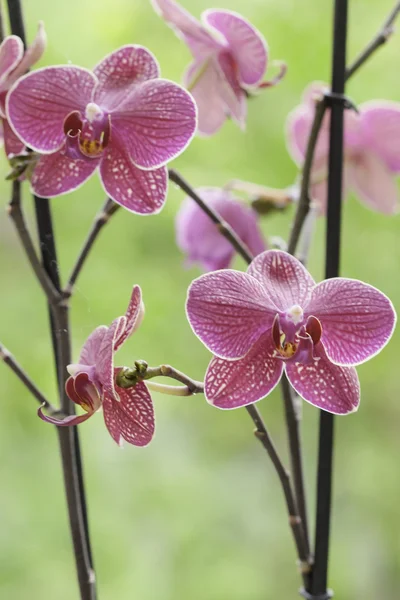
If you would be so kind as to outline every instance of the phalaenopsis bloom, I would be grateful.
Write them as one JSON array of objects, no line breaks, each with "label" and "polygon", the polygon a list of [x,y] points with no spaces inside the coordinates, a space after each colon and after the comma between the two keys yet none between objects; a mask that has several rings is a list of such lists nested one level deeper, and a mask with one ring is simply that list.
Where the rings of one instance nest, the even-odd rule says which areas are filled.
[{"label": "phalaenopsis bloom", "polygon": [[321,409],[337,414],[345,414],[355,411],[359,405],[360,391],[357,373],[354,366],[362,363],[376,355],[390,339],[395,325],[396,315],[390,300],[374,287],[353,279],[335,278],[316,284],[300,261],[283,251],[269,250],[256,257],[245,273],[232,270],[219,271],[203,275],[194,281],[188,290],[187,314],[194,332],[215,355],[208,368],[205,379],[205,394],[208,401],[219,408],[230,409],[256,402],[270,393],[280,380],[284,369],[291,384],[302,398]]},{"label": "phalaenopsis bloom", "polygon": [[285,71],[284,65],[279,76],[275,80],[262,83],[268,60],[267,44],[261,33],[239,14],[225,10],[207,10],[202,13],[202,24],[194,18],[174,0],[152,0],[155,9],[185,42],[193,56],[194,60],[184,75],[184,84],[192,93],[198,106],[198,130],[201,135],[212,135],[221,127],[227,117],[231,117],[241,128],[245,126],[247,110],[247,96],[258,89],[275,85],[281,78]]},{"label": "phalaenopsis bloom", "polygon": [[18,78],[25,74],[41,57],[46,47],[46,36],[43,23],[39,23],[38,31],[35,39],[31,46],[25,51],[23,42],[20,38],[14,35],[6,37],[0,46],[0,117],[2,125],[2,130],[0,134],[1,139],[4,139],[5,151],[7,156],[21,154],[24,150],[25,146],[21,141],[14,133],[9,126],[6,118],[5,105],[6,94]]},{"label": "phalaenopsis bloom", "polygon": [[[191,198],[187,197],[184,201],[178,213],[176,220],[176,232],[177,244],[187,256],[187,264],[200,263],[206,271],[228,268],[235,254],[234,248],[222,235],[216,226],[204,212]],[[257,255],[267,248],[257,221],[257,215],[252,209],[234,197],[229,191],[219,188],[204,187],[197,189],[199,196],[226,221],[250,251],[252,255]]]},{"label": "phalaenopsis bloom", "polygon": [[[349,109],[345,113],[344,136],[344,175],[343,182],[345,195],[351,190],[371,209],[388,214],[392,214],[397,211],[399,197],[396,179],[396,175],[400,173],[400,103],[377,100],[364,103],[358,107],[359,113]],[[289,151],[300,168],[303,163],[315,111],[315,101],[322,97],[323,92],[329,90],[324,84],[316,82],[308,87],[303,96],[303,103],[289,115],[287,125],[287,138]],[[321,212],[325,212],[327,201],[327,187],[330,115],[328,108],[319,135],[314,158],[311,181],[311,194],[320,204]]]},{"label": "phalaenopsis bloom", "polygon": [[144,382],[139,382],[133,387],[126,389],[116,386],[115,379],[122,367],[114,367],[114,354],[140,325],[144,312],[140,286],[134,286],[130,302],[125,315],[115,319],[109,327],[101,326],[95,329],[84,344],[78,363],[69,365],[67,370],[71,375],[66,382],[66,391],[69,398],[83,409],[86,414],[59,419],[44,415],[43,410],[39,408],[39,416],[45,421],[60,426],[76,425],[90,418],[97,411],[102,408],[107,429],[114,440],[119,444],[124,440],[136,446],[145,446],[150,442],[154,434],[154,412],[150,394]]},{"label": "phalaenopsis bloom", "polygon": [[43,154],[34,170],[31,182],[34,194],[48,198],[75,190],[98,169],[104,189],[113,200],[131,211],[143,214],[158,212],[164,204],[167,187],[167,171],[165,164],[185,150],[196,129],[196,106],[190,94],[177,84],[159,78],[159,66],[153,55],[145,48],[135,45],[127,45],[106,56],[92,71],[76,66],[45,67],[29,74],[17,81],[7,97],[7,116],[12,128],[25,144],[38,153]]}]

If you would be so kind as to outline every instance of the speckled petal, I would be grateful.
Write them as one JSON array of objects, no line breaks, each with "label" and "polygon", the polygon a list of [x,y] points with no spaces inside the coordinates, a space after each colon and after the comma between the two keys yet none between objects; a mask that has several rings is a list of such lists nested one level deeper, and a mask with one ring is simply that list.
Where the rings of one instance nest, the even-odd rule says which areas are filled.
[{"label": "speckled petal", "polygon": [[7,80],[10,73],[16,67],[23,57],[24,52],[24,48],[22,40],[18,36],[12,35],[6,37],[0,45],[0,90],[2,91],[7,88]]},{"label": "speckled petal", "polygon": [[299,260],[284,251],[276,250],[269,250],[257,256],[248,268],[248,274],[255,278],[262,284],[271,300],[279,310],[285,310],[295,305],[300,305],[302,308],[308,302],[315,284],[314,280]]},{"label": "speckled petal", "polygon": [[373,357],[387,344],[394,330],[396,319],[396,315],[392,303],[382,292],[367,284],[357,280],[342,278],[333,278],[320,283],[315,287],[309,304],[306,309],[306,314],[315,316],[320,320],[322,327],[322,339],[327,355],[333,362],[343,365],[355,365],[360,364]]},{"label": "speckled petal", "polygon": [[126,319],[124,315],[115,319],[105,333],[96,356],[96,361],[95,366],[97,375],[103,387],[104,392],[119,402],[119,397],[115,389],[114,376],[114,357],[116,341],[120,338],[126,326]]},{"label": "speckled petal", "polygon": [[152,169],[160,167],[177,156],[187,147],[195,132],[197,124],[197,111],[195,103],[191,95],[182,87],[172,82],[161,79],[148,81],[136,86],[133,92],[119,105],[118,110],[112,114],[112,130],[118,131],[118,136],[136,166],[146,169]]},{"label": "speckled petal", "polygon": [[106,394],[103,403],[103,408],[105,423],[110,434],[116,443],[121,445],[123,440],[136,446],[146,446],[153,438],[155,426],[154,419],[154,412],[151,397],[144,383],[140,382],[133,387],[128,389],[118,388],[118,392],[120,397],[120,402],[116,402],[112,397]]},{"label": "speckled petal", "polygon": [[398,212],[399,206],[399,195],[397,183],[395,176],[376,153],[369,151],[364,151],[358,155],[352,163],[349,171],[351,183],[357,196],[370,208],[375,211],[390,215]]},{"label": "speckled petal", "polygon": [[105,326],[99,326],[92,332],[86,341],[81,351],[79,359],[79,363],[86,365],[91,366],[95,365],[98,353],[100,349],[104,336],[109,329]]},{"label": "speckled petal", "polygon": [[94,73],[99,81],[94,94],[94,101],[104,109],[111,111],[115,110],[137,84],[147,80],[159,77],[159,66],[157,60],[151,52],[142,46],[136,45],[126,45],[106,56],[94,69]]},{"label": "speckled petal", "polygon": [[144,305],[142,299],[142,295],[140,286],[136,285],[133,288],[130,301],[125,315],[126,319],[125,328],[115,344],[115,351],[117,351],[122,345],[139,327],[144,316]]},{"label": "speckled petal", "polygon": [[205,395],[208,402],[221,409],[233,409],[253,403],[261,399],[270,393],[280,380],[283,369],[283,361],[272,356],[274,347],[270,330],[259,339],[245,356],[238,360],[227,360],[216,357],[212,359],[205,376]]},{"label": "speckled petal", "polygon": [[65,134],[63,128],[65,116],[74,111],[80,111],[83,115],[86,106],[91,100],[96,78],[89,70],[72,66],[58,66],[39,69],[20,78],[14,85],[7,96],[6,107],[7,116],[14,131],[24,142],[28,146],[41,153],[51,153],[61,148],[65,140]]},{"label": "speckled petal", "polygon": [[151,0],[152,5],[156,11],[172,28],[175,31],[176,35],[185,41],[192,53],[194,57],[203,58],[211,53],[216,51],[220,48],[220,44],[208,33],[204,27],[183,8],[173,0]]},{"label": "speckled petal", "polygon": [[314,347],[314,356],[319,359],[310,364],[292,363],[286,365],[286,373],[291,384],[299,395],[308,402],[321,409],[334,414],[343,415],[356,411],[360,401],[360,387],[357,373],[355,367],[340,366],[332,363],[327,356],[321,342]]},{"label": "speckled petal", "polygon": [[98,166],[99,160],[95,159],[88,161],[71,159],[67,157],[61,151],[48,155],[41,156],[36,166],[35,166],[31,180],[32,189],[37,196],[44,197],[52,197],[72,192],[78,188],[91,176]]},{"label": "speckled petal", "polygon": [[260,32],[241,16],[230,11],[218,10],[214,10],[210,9],[205,11],[202,15],[204,22],[221,33],[227,41],[229,45],[229,49],[235,60],[241,81],[244,85],[253,86],[258,84],[261,80],[265,72],[267,64],[267,47],[264,39]]},{"label": "speckled petal", "polygon": [[276,312],[264,290],[262,285],[253,278],[244,273],[227,269],[227,270],[208,273],[193,281],[189,288],[186,308],[189,321],[195,333],[211,352],[222,358],[239,358],[244,356],[265,331],[271,328]]},{"label": "speckled petal", "polygon": [[184,83],[190,90],[196,102],[198,110],[198,133],[203,136],[211,136],[219,130],[227,118],[226,111],[226,105],[222,97],[218,92],[221,80],[221,72],[214,60],[210,60],[207,64],[196,62],[190,65],[184,76]]},{"label": "speckled petal", "polygon": [[106,192],[114,201],[130,211],[139,214],[157,214],[163,207],[166,199],[168,179],[166,166],[152,170],[141,170],[134,165],[114,135],[111,147],[107,151],[101,163],[100,170],[101,181]]}]

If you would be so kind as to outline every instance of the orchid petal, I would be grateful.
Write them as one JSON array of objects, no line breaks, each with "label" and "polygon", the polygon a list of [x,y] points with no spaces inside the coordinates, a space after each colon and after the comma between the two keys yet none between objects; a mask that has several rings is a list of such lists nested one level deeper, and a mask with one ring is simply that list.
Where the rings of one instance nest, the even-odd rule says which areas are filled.
[{"label": "orchid petal", "polygon": [[247,273],[259,281],[265,289],[265,292],[275,306],[280,310],[284,311],[296,304],[303,307],[308,302],[315,284],[313,279],[307,270],[300,261],[286,252],[278,250],[269,250],[257,256],[252,262],[248,268]]},{"label": "orchid petal", "polygon": [[381,101],[363,103],[360,107],[361,115],[361,120],[366,147],[377,153],[386,164],[389,169],[394,172],[400,172],[400,103]]},{"label": "orchid petal", "polygon": [[92,332],[86,341],[81,351],[78,363],[91,366],[95,365],[98,353],[105,335],[108,330],[107,326],[99,326]]},{"label": "orchid petal", "polygon": [[197,113],[196,106],[192,97],[184,88],[172,82],[161,79],[145,81],[140,85],[134,87],[134,89],[118,107],[118,111],[112,114],[112,126],[118,134],[135,165],[145,169],[152,169],[160,167],[180,154],[187,146],[195,133],[197,122]]},{"label": "orchid petal", "polygon": [[221,71],[219,84],[217,92],[225,103],[228,114],[244,130],[247,114],[247,105],[245,92],[242,89],[239,81],[237,77],[236,68],[231,56],[228,52],[219,53],[218,60],[218,64]]},{"label": "orchid petal", "polygon": [[116,352],[123,344],[139,327],[144,316],[144,305],[142,299],[142,295],[140,286],[136,285],[133,288],[130,301],[125,315],[126,319],[125,327],[121,335],[117,340],[115,347]]},{"label": "orchid petal", "polygon": [[24,53],[22,59],[12,72],[7,80],[8,89],[20,77],[26,73],[34,64],[40,60],[46,48],[47,42],[47,38],[43,22],[39,22],[36,36],[33,42]]},{"label": "orchid petal", "polygon": [[157,214],[163,207],[166,199],[168,179],[166,166],[152,170],[141,170],[134,165],[128,156],[122,145],[114,135],[112,146],[107,151],[100,165],[100,173],[101,181],[106,192],[114,201],[130,211],[139,214]]},{"label": "orchid petal", "polygon": [[194,332],[207,347],[213,353],[222,358],[239,358],[245,355],[265,331],[271,328],[276,312],[261,284],[253,278],[244,273],[232,270],[225,270],[205,274],[192,282],[189,288],[186,308],[189,321]]},{"label": "orchid petal", "polygon": [[99,391],[88,372],[80,372],[74,376],[67,379],[65,386],[66,392],[70,399],[81,406],[84,410],[91,414],[96,411],[101,407],[102,401]]},{"label": "orchid petal", "polygon": [[37,412],[38,416],[44,421],[55,425],[59,427],[62,426],[70,426],[77,425],[85,421],[95,413],[87,413],[78,416],[74,415],[67,416],[61,419],[45,415],[43,411],[42,405]]},{"label": "orchid petal", "polygon": [[105,423],[110,434],[116,443],[121,445],[123,439],[136,446],[146,446],[153,438],[155,426],[154,421],[154,412],[151,397],[144,383],[140,382],[133,387],[128,389],[118,388],[118,392],[120,397],[120,402],[116,402],[113,397],[106,394],[103,403],[103,408]]},{"label": "orchid petal", "polygon": [[397,184],[393,174],[377,154],[369,151],[365,151],[354,159],[351,164],[350,178],[356,194],[367,206],[373,210],[386,214],[395,214],[399,208],[399,196]]},{"label": "orchid petal", "polygon": [[355,365],[360,364],[376,355],[388,342],[393,332],[396,320],[396,313],[390,300],[381,292],[372,286],[357,280],[342,278],[331,278],[316,285],[309,304],[306,310],[308,315],[313,315],[320,320],[322,327],[322,340],[327,354],[332,362],[342,365]]},{"label": "orchid petal", "polygon": [[[315,106],[310,107],[308,106],[300,105],[289,114],[286,121],[286,136],[288,149],[294,161],[300,166],[303,164],[313,121],[314,120]],[[325,114],[318,136],[314,154],[314,163],[323,158],[327,161],[329,149],[329,115]]]},{"label": "orchid petal", "polygon": [[233,409],[253,403],[261,399],[270,393],[280,380],[283,369],[283,361],[277,359],[273,356],[274,346],[270,330],[264,333],[244,357],[237,360],[226,360],[216,357],[212,359],[206,373],[205,380],[205,395],[208,402],[221,409]]},{"label": "orchid petal", "polygon": [[155,10],[168,24],[173,29],[177,36],[184,40],[195,58],[203,58],[216,51],[220,48],[220,44],[210,35],[202,25],[177,3],[173,0],[150,0]]},{"label": "orchid petal", "polygon": [[63,127],[65,116],[74,111],[79,111],[83,114],[87,103],[91,101],[92,92],[96,83],[96,77],[89,71],[80,67],[68,66],[58,66],[39,69],[18,79],[8,94],[6,104],[6,111],[11,127],[27,146],[41,153],[51,153],[61,148],[65,139]]},{"label": "orchid petal", "polygon": [[99,82],[96,88],[94,96],[94,101],[103,108],[112,111],[116,109],[137,84],[147,80],[159,77],[159,66],[157,61],[153,54],[145,48],[139,45],[126,45],[108,55],[95,67],[93,71]]},{"label": "orchid petal", "polygon": [[291,363],[286,365],[286,371],[288,379],[295,390],[303,399],[317,407],[328,412],[339,415],[347,414],[357,410],[360,399],[360,387],[357,373],[354,367],[340,366],[332,363],[326,355],[323,345],[320,341],[314,348],[314,355],[316,359],[311,364]]},{"label": "orchid petal", "polygon": [[31,180],[32,189],[37,196],[47,198],[61,195],[72,192],[81,186],[93,173],[96,169],[99,163],[99,159],[92,159],[87,161],[70,159],[61,152],[41,156],[34,169]]},{"label": "orchid petal", "polygon": [[207,25],[220,32],[227,41],[229,45],[229,49],[235,60],[241,81],[245,85],[252,86],[256,85],[261,81],[267,66],[267,47],[264,39],[260,32],[241,16],[231,11],[217,10],[210,9],[203,12],[202,19]]},{"label": "orchid petal", "polygon": [[206,62],[195,62],[190,65],[184,76],[184,82],[192,94],[196,102],[198,110],[198,134],[205,136],[210,136],[217,132],[226,120],[226,105],[222,98],[217,92],[221,83],[221,72],[213,60]]},{"label": "orchid petal", "polygon": [[24,46],[22,41],[18,36],[12,35],[6,37],[0,45],[0,90],[3,91],[7,89],[8,76],[22,59],[24,52]]},{"label": "orchid petal", "polygon": [[105,392],[119,402],[119,397],[115,389],[114,376],[114,355],[116,342],[122,334],[126,325],[126,319],[124,315],[115,319],[107,330],[103,338],[97,354],[95,366],[97,375]]},{"label": "orchid petal", "polygon": [[6,156],[22,154],[25,148],[24,144],[15,134],[9,125],[7,119],[1,119],[3,127],[4,144]]}]

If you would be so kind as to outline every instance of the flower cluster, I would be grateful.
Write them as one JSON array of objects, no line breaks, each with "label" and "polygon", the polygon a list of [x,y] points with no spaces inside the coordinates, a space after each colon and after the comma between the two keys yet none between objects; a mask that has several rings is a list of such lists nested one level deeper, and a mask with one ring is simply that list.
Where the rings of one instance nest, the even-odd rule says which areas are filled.
[{"label": "flower cluster", "polygon": [[139,382],[133,387],[126,389],[116,386],[115,377],[122,367],[114,367],[114,354],[138,328],[144,315],[141,290],[139,286],[134,286],[126,314],[115,319],[109,327],[101,326],[95,329],[84,344],[78,363],[69,365],[67,370],[71,375],[66,382],[66,392],[70,399],[84,410],[86,414],[68,416],[62,419],[46,416],[41,407],[38,414],[43,420],[58,426],[68,426],[80,424],[102,408],[107,429],[117,444],[121,445],[123,440],[137,446],[145,446],[150,442],[154,434],[154,412],[150,394],[144,382]]},{"label": "flower cluster", "polygon": [[[377,101],[362,103],[358,108],[358,113],[351,111],[345,111],[344,150],[344,174],[343,178],[344,196],[351,190],[371,209],[391,215],[398,210],[399,196],[395,178],[400,172],[400,103]],[[321,83],[316,82],[310,85],[303,95],[303,103],[289,115],[287,125],[288,148],[293,158],[300,167],[303,163],[315,110],[315,103],[328,88]],[[319,135],[313,162],[311,191],[314,198],[319,202],[321,212],[326,212],[330,114],[327,110]]]},{"label": "flower cluster", "polygon": [[232,409],[256,402],[271,392],[280,380],[284,369],[291,384],[302,398],[321,409],[337,414],[347,414],[357,409],[360,397],[359,381],[354,366],[363,363],[378,353],[391,337],[395,325],[396,315],[390,300],[374,287],[356,280],[341,278],[335,278],[316,284],[305,268],[297,259],[282,251],[269,250],[256,257],[245,273],[232,270],[219,271],[202,275],[191,284],[188,292],[187,315],[194,332],[215,356],[211,361],[205,377],[205,394],[208,401],[219,408]]}]

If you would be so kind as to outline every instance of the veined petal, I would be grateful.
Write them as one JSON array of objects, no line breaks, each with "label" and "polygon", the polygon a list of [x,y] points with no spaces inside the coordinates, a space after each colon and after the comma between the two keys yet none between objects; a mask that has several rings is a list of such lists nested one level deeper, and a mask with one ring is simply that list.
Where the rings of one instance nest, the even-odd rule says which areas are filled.
[{"label": "veined petal", "polygon": [[186,308],[188,320],[195,333],[211,352],[222,358],[236,359],[244,356],[265,331],[271,329],[276,310],[260,283],[245,273],[227,269],[227,270],[208,273],[193,281],[189,288]]},{"label": "veined petal", "polygon": [[270,329],[268,332],[264,333],[244,357],[237,360],[227,360],[215,357],[211,360],[205,376],[205,395],[208,402],[221,409],[233,409],[253,403],[261,399],[270,393],[280,380],[283,369],[283,362],[273,356],[274,347]]},{"label": "veined petal", "polygon": [[64,155],[62,151],[51,154],[41,156],[34,169],[31,180],[32,191],[38,196],[47,198],[62,195],[73,191],[80,187],[93,173],[99,164],[99,160],[95,158],[87,161],[81,160],[71,159]]},{"label": "veined petal", "polygon": [[27,146],[41,153],[51,153],[61,148],[65,140],[65,134],[63,128],[65,116],[74,111],[80,111],[83,115],[87,103],[91,101],[93,90],[97,81],[95,76],[89,71],[83,68],[71,66],[56,66],[39,69],[18,79],[8,94],[6,102],[6,111],[11,127]]},{"label": "veined petal", "polygon": [[124,101],[131,91],[133,87],[142,82],[151,79],[159,77],[160,72],[159,65],[154,55],[148,50],[142,46],[138,45],[126,45],[108,55],[95,67],[93,71],[99,82],[96,88],[94,96],[94,101],[104,109],[111,111],[116,110],[119,104]]},{"label": "veined petal", "polygon": [[229,48],[236,62],[241,82],[245,85],[252,86],[257,85],[261,80],[265,72],[267,65],[267,45],[261,33],[239,14],[231,11],[209,9],[202,13],[202,20],[208,25],[222,34],[229,44]]},{"label": "veined petal", "polygon": [[230,54],[223,52],[218,57],[218,63],[220,71],[219,85],[216,91],[221,97],[225,104],[226,110],[233,120],[244,130],[247,113],[247,105],[245,92],[242,89],[238,78],[237,69]]},{"label": "veined petal", "polygon": [[114,201],[130,211],[139,214],[157,214],[163,208],[166,198],[168,182],[167,169],[163,167],[152,170],[141,170],[133,164],[124,148],[115,135],[101,162],[100,169],[101,181],[106,192]]},{"label": "veined petal", "polygon": [[160,167],[180,154],[187,146],[195,133],[197,124],[197,111],[195,103],[191,95],[182,87],[172,82],[161,79],[148,81],[136,86],[129,96],[119,105],[118,111],[112,114],[112,125],[135,165],[144,169],[152,169]]},{"label": "veined petal", "polygon": [[7,88],[7,80],[10,73],[22,59],[24,52],[24,46],[22,41],[18,36],[12,35],[6,37],[0,45],[0,90],[3,91]]},{"label": "veined petal", "polygon": [[212,53],[216,52],[221,46],[199,22],[177,3],[173,0],[150,0],[155,10],[172,28],[177,36],[184,40],[195,58],[204,58]]},{"label": "veined petal", "polygon": [[365,146],[378,154],[390,170],[397,173],[400,172],[400,103],[384,101],[375,101],[362,104],[360,107],[362,129],[365,140]]},{"label": "veined petal", "polygon": [[28,71],[42,56],[46,48],[47,42],[47,38],[43,22],[39,22],[36,36],[33,42],[24,53],[21,60],[7,79],[8,90],[14,82]]},{"label": "veined petal", "polygon": [[107,326],[99,326],[92,332],[86,341],[81,351],[78,363],[86,365],[91,366],[95,365],[98,353],[105,335],[108,330]]},{"label": "veined petal", "polygon": [[7,158],[10,154],[17,155],[22,154],[25,148],[24,144],[15,134],[9,125],[6,119],[2,118],[1,120],[3,128],[4,143],[5,151]]},{"label": "veined petal", "polygon": [[125,327],[119,338],[117,340],[115,346],[115,351],[117,351],[128,338],[137,330],[141,323],[144,316],[144,307],[141,290],[140,286],[136,285],[133,288],[130,301],[125,315],[126,319]]},{"label": "veined petal", "polygon": [[313,315],[320,320],[322,327],[322,340],[328,357],[335,363],[343,365],[355,365],[360,364],[376,355],[388,342],[393,332],[396,321],[396,313],[390,300],[381,292],[371,285],[356,280],[344,278],[332,278],[317,284],[313,291],[310,302],[306,309],[307,315]]},{"label": "veined petal", "polygon": [[399,208],[399,196],[397,183],[394,175],[387,166],[376,153],[369,151],[364,151],[357,156],[351,163],[351,169],[349,170],[350,180],[357,196],[371,209],[385,214],[395,214]]},{"label": "veined petal", "polygon": [[220,85],[221,73],[214,60],[210,59],[211,60],[191,63],[184,76],[184,83],[191,92],[196,102],[198,110],[198,133],[203,136],[210,136],[217,132],[226,120],[226,105],[218,90]]},{"label": "veined petal", "polygon": [[95,366],[97,374],[105,392],[119,402],[119,397],[115,389],[114,376],[114,357],[116,342],[122,334],[126,325],[126,319],[124,315],[115,319],[107,330],[97,353]]},{"label": "veined petal", "polygon": [[151,397],[144,383],[140,382],[133,387],[128,389],[118,388],[120,402],[116,402],[113,397],[106,394],[103,403],[103,408],[105,423],[110,434],[116,443],[120,445],[124,439],[129,443],[138,446],[146,446],[153,438],[155,426],[154,419],[154,412]]},{"label": "veined petal", "polygon": [[270,250],[258,255],[252,262],[248,268],[247,273],[256,279],[261,283],[265,290],[266,295],[270,298],[270,302],[276,306],[279,310],[283,311],[295,305],[305,306],[310,299],[312,290],[315,286],[315,282],[307,270],[300,261],[286,252],[278,250]]},{"label": "veined petal", "polygon": [[360,399],[360,387],[357,373],[354,367],[340,366],[332,363],[326,355],[322,341],[314,347],[314,356],[318,359],[309,364],[291,363],[286,365],[287,377],[297,393],[306,401],[321,409],[334,414],[342,415],[357,411]]}]

